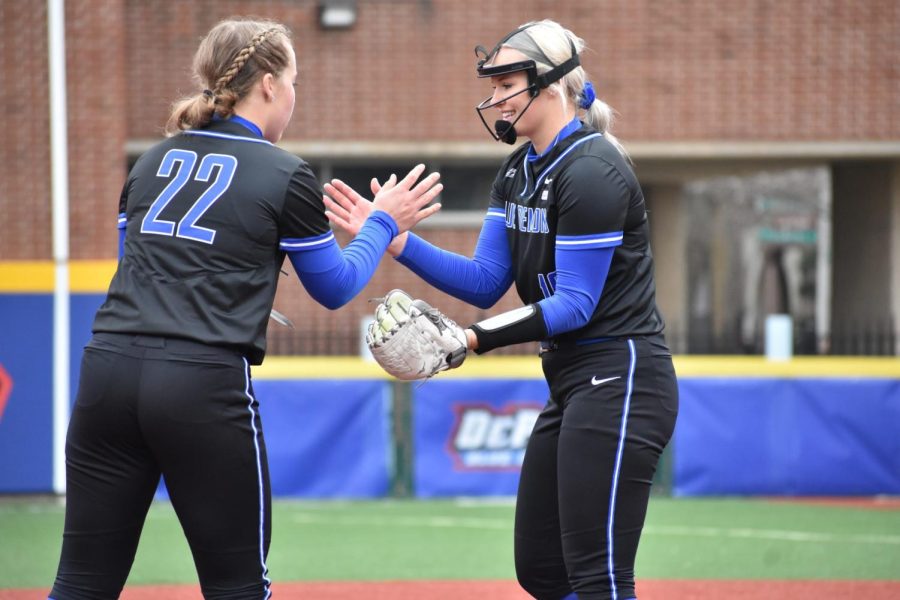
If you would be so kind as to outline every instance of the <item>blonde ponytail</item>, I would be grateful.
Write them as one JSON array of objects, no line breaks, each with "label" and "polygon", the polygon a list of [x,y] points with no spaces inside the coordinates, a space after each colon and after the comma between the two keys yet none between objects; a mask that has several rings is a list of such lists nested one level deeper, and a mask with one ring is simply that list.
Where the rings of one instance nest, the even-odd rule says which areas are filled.
[{"label": "blonde ponytail", "polygon": [[610,130],[614,119],[614,111],[608,104],[599,99],[595,99],[585,111],[584,120],[587,124],[593,127],[603,134],[624,157],[630,160],[628,153],[617,137],[612,134]]}]

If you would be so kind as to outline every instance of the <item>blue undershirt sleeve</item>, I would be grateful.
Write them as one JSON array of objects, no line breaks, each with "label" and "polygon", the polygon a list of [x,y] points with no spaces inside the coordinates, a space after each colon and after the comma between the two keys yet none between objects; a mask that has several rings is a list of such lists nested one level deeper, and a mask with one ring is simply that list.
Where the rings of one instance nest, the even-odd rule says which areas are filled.
[{"label": "blue undershirt sleeve", "polygon": [[550,337],[580,328],[588,323],[599,301],[609,270],[615,247],[571,248],[561,248],[558,241],[555,253],[556,267],[556,275],[555,288],[551,296],[538,302],[542,309],[544,321]]},{"label": "blue undershirt sleeve", "polygon": [[123,213],[118,216],[117,229],[118,227],[118,259],[121,260],[124,255],[124,247],[126,231],[126,215]]},{"label": "blue undershirt sleeve", "polygon": [[377,210],[372,212],[356,236],[344,249],[340,248],[331,232],[316,237],[297,240],[281,240],[280,248],[286,251],[304,287],[313,299],[331,310],[341,307],[358,294],[371,278],[377,267],[381,257],[394,237],[398,234],[397,224],[387,213]]},{"label": "blue undershirt sleeve", "polygon": [[488,210],[472,259],[441,249],[411,233],[402,253],[396,259],[433,286],[470,304],[483,308],[488,308],[494,305],[510,287],[513,279],[512,263],[505,226],[505,215],[502,209],[493,209]]}]

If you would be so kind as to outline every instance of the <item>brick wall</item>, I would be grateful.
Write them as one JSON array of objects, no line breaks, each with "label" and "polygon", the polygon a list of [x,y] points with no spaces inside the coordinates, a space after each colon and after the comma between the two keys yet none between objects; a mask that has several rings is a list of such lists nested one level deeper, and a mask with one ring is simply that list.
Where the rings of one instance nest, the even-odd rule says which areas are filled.
[{"label": "brick wall", "polygon": [[[360,0],[357,26],[344,32],[319,30],[314,0],[212,1],[73,0],[66,2],[72,257],[109,257],[115,252],[115,233],[111,223],[124,174],[124,140],[159,138],[172,99],[194,90],[189,68],[198,40],[218,19],[237,14],[263,15],[286,23],[293,29],[301,67],[297,110],[285,138],[311,140],[486,140],[472,108],[487,90],[473,75],[475,43],[490,45],[520,21],[551,15],[577,31],[592,48],[583,59],[601,94],[620,113],[616,131],[625,141],[748,140],[887,140],[900,138],[900,4],[893,0],[840,1],[696,0],[678,2],[571,0],[564,2],[519,0],[513,18],[507,5],[470,0]],[[50,257],[49,133],[45,2],[0,1],[0,91],[7,122],[2,134],[0,217],[6,228],[0,239],[0,259]]]},{"label": "brick wall", "polygon": [[118,242],[116,223],[120,193],[127,174],[123,150],[127,135],[128,91],[141,86],[131,79],[125,54],[126,40],[129,34],[125,27],[125,7],[120,0],[67,0],[66,7],[69,130],[70,256],[77,259],[115,256]]},{"label": "brick wall", "polygon": [[0,0],[0,101],[5,119],[0,141],[0,248],[0,259],[45,258],[51,256],[50,213],[49,149],[48,57],[46,33],[46,4]]},{"label": "brick wall", "polygon": [[311,139],[484,139],[472,107],[487,93],[487,85],[474,77],[474,44],[492,45],[504,34],[524,20],[552,16],[584,37],[590,48],[583,61],[602,96],[620,112],[619,134],[631,140],[748,140],[893,139],[900,135],[900,4],[893,0],[844,1],[700,0],[683,1],[517,0],[514,11],[502,3],[470,0],[360,0],[357,25],[348,31],[323,31],[316,26],[315,2],[128,2],[129,69],[154,92],[132,86],[129,131],[134,137],[152,137],[166,116],[166,104],[176,90],[193,90],[187,71],[196,41],[219,17],[247,9],[286,22],[294,31],[301,76],[297,109],[288,137]]},{"label": "brick wall", "polygon": [[[117,199],[126,175],[124,151],[127,117],[124,4],[118,0],[69,0],[66,4],[67,89],[70,216],[70,253],[73,258],[111,257],[115,252]],[[50,258],[52,253],[50,135],[47,21],[46,2],[0,1],[0,98],[6,123],[0,136],[0,219],[0,260]]]}]

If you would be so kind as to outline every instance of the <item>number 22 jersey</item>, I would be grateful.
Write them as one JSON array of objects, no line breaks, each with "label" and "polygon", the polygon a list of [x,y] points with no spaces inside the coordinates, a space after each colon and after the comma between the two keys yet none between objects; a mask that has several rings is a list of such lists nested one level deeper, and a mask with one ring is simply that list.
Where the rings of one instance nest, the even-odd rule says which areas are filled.
[{"label": "number 22 jersey", "polygon": [[307,164],[295,155],[278,148],[236,120],[216,120],[204,128],[185,131],[158,144],[141,156],[128,176],[119,202],[119,226],[126,229],[123,253],[106,300],[97,313],[93,327],[94,332],[113,332],[184,338],[212,345],[231,347],[245,355],[252,364],[260,364],[265,353],[265,333],[285,252],[279,249],[279,241],[286,238],[324,240],[332,235],[324,211],[321,187]]}]

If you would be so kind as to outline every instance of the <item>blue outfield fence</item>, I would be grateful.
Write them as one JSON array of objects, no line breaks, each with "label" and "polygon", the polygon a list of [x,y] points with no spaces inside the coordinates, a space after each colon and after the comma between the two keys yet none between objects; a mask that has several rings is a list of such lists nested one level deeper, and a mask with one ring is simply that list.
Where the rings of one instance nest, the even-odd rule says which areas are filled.
[{"label": "blue outfield fence", "polygon": [[[536,356],[471,357],[461,369],[444,373],[424,384],[389,381],[376,365],[354,357],[272,357],[253,371],[255,391],[260,402],[275,495],[325,498],[342,497],[493,495],[514,494],[527,434],[548,394]],[[676,363],[681,389],[681,413],[663,468],[671,468],[671,489],[678,495],[739,494],[794,495],[900,494],[900,358],[799,357],[775,364],[758,357],[677,356]],[[0,493],[51,493],[53,480],[52,349],[52,298],[47,294],[0,294]],[[75,394],[82,346],[89,339],[91,318],[103,297],[95,294],[72,295],[71,396]]]},{"label": "blue outfield fence", "polygon": [[681,495],[854,495],[900,494],[900,381],[894,379],[836,378],[770,379],[683,378],[680,382],[681,406],[674,444],[674,494]]},{"label": "blue outfield fence", "polygon": [[381,380],[259,380],[254,382],[254,391],[259,401],[268,456],[273,495],[318,498],[336,497],[347,498],[380,497],[388,494],[393,469],[390,448],[391,391],[389,382]]}]

